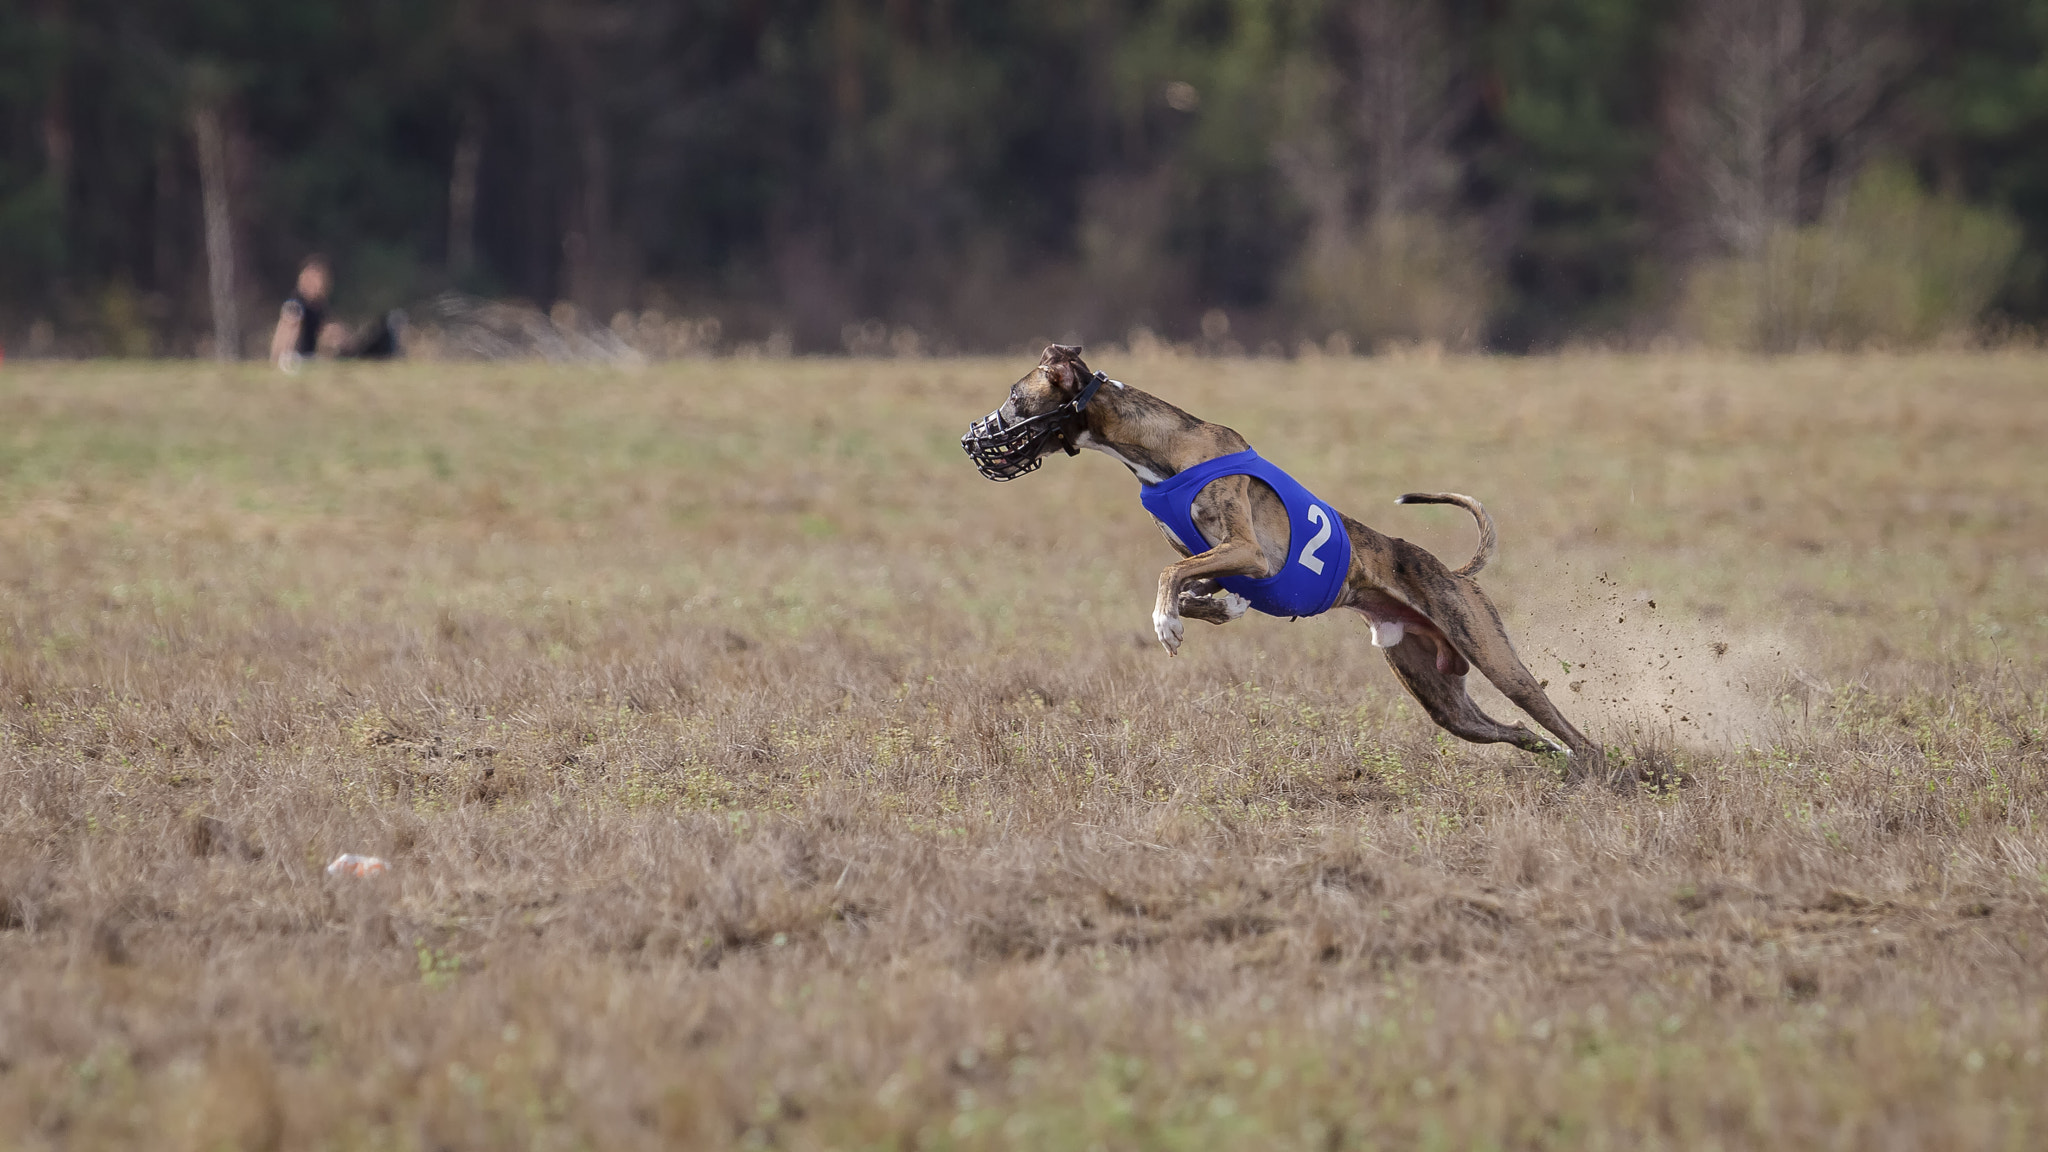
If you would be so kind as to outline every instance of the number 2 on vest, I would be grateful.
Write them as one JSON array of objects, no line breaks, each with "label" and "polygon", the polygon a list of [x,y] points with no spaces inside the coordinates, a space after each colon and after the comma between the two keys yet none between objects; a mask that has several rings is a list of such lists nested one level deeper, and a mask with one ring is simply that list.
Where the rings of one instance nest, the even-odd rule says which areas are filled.
[{"label": "number 2 on vest", "polygon": [[1332,524],[1326,512],[1319,505],[1311,504],[1305,516],[1310,523],[1320,525],[1320,530],[1303,548],[1298,559],[1300,564],[1319,575],[1323,573],[1325,565],[1323,560],[1316,555],[1316,549],[1328,540],[1332,532]]}]

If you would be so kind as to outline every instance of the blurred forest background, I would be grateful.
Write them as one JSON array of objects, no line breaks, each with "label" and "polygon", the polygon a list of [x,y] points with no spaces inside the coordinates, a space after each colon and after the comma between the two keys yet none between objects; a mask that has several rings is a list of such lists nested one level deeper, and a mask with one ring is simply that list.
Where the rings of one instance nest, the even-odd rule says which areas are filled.
[{"label": "blurred forest background", "polygon": [[1405,343],[1512,351],[1665,341],[1768,350],[1974,340],[2030,333],[2048,314],[2048,0],[151,0],[0,0],[0,338],[10,355],[185,355],[260,344],[300,257],[317,249],[333,260],[343,314],[415,303],[449,290],[528,303],[676,354],[749,348],[887,355],[1010,348],[1050,337],[1175,342],[1216,351],[1364,350]]}]

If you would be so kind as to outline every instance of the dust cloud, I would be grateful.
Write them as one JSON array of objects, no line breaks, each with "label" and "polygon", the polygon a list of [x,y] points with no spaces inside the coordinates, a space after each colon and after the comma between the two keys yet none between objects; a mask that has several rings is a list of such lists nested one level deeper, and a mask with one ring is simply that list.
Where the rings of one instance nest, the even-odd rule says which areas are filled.
[{"label": "dust cloud", "polygon": [[[1525,662],[1567,717],[1598,741],[1644,740],[1705,751],[1726,751],[1769,744],[1782,728],[1783,714],[1775,705],[1795,686],[1806,681],[1794,642],[1776,625],[1736,616],[1706,619],[1602,572],[1561,582],[1571,591],[1553,596],[1525,589],[1514,599],[1510,633]],[[1498,703],[1511,714],[1516,711],[1502,698]]]}]

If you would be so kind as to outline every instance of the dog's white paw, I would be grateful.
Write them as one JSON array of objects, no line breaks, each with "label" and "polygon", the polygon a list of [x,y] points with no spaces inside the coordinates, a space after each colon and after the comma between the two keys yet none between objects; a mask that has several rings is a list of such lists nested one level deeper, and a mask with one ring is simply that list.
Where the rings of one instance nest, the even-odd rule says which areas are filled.
[{"label": "dog's white paw", "polygon": [[1405,633],[1404,625],[1397,621],[1371,622],[1372,633],[1372,644],[1376,647],[1384,649],[1395,647],[1403,640]]},{"label": "dog's white paw", "polygon": [[1170,655],[1175,655],[1183,640],[1184,634],[1184,620],[1177,612],[1171,613],[1154,610],[1153,621],[1157,637]]},{"label": "dog's white paw", "polygon": [[1216,598],[1224,603],[1226,616],[1230,620],[1235,620],[1241,617],[1252,607],[1249,600],[1233,592],[1226,591]]}]

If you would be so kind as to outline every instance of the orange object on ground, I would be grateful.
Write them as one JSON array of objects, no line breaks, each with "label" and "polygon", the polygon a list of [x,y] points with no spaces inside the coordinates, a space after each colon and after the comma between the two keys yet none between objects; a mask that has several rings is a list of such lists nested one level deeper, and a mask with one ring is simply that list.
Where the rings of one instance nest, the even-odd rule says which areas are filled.
[{"label": "orange object on ground", "polygon": [[383,859],[372,856],[344,853],[333,860],[325,869],[326,873],[331,876],[342,875],[360,877],[380,875],[387,871],[389,866]]}]

